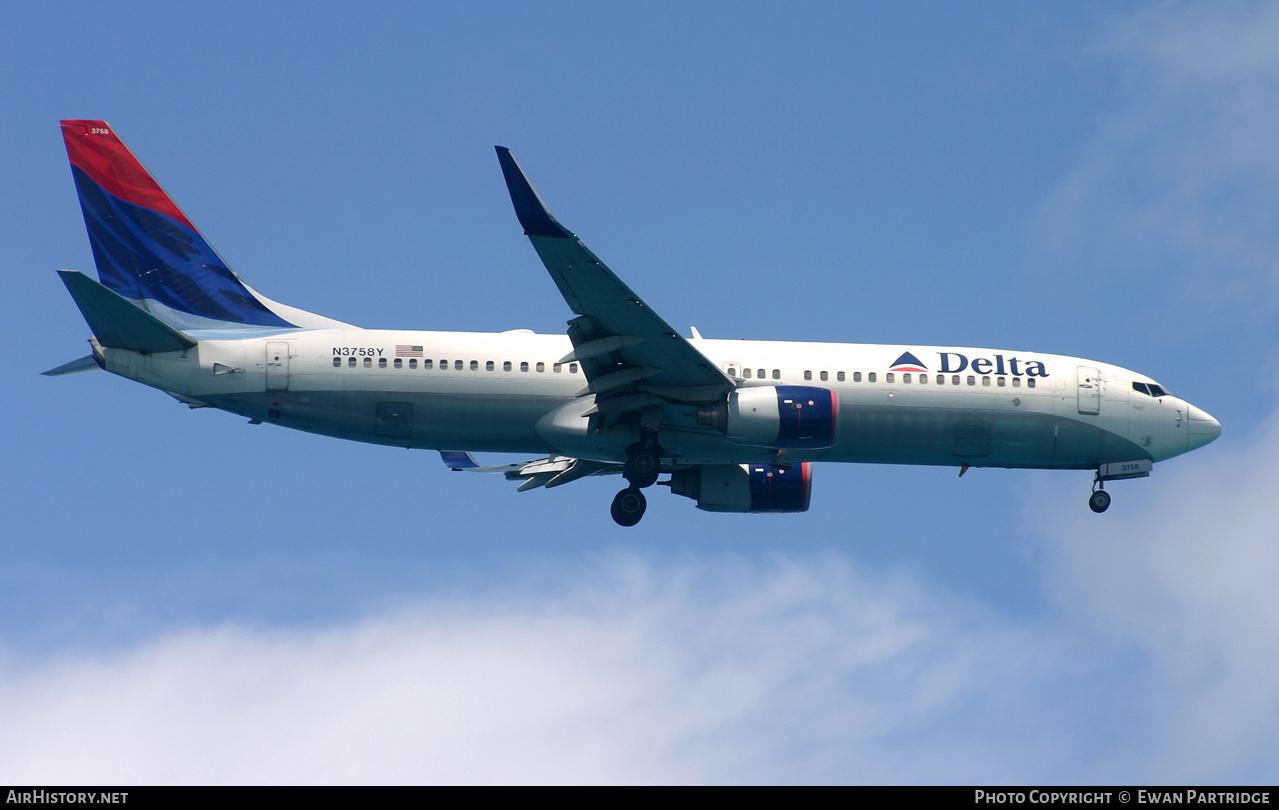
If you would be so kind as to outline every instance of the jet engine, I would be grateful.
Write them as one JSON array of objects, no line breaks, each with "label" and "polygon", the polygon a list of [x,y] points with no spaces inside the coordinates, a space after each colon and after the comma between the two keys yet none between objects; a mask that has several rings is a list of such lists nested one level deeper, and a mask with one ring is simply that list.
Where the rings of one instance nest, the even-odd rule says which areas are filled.
[{"label": "jet engine", "polygon": [[669,484],[673,493],[696,500],[698,509],[715,512],[760,513],[785,513],[806,511],[809,506],[811,491],[811,465],[805,462],[789,465],[702,465],[694,468],[674,471]]},{"label": "jet engine", "polygon": [[838,408],[838,395],[834,390],[807,386],[760,386],[734,389],[724,401],[699,407],[697,417],[699,424],[721,431],[728,440],[736,443],[782,449],[820,449],[834,446]]}]

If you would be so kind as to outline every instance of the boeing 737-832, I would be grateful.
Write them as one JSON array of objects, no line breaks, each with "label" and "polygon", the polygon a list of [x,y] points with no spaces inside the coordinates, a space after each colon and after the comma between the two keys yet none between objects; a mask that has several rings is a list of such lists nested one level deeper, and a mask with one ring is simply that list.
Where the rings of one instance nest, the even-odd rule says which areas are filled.
[{"label": "boeing 737-832", "polygon": [[[392,446],[438,450],[451,469],[503,473],[523,490],[561,485],[587,476],[619,474],[628,482],[612,503],[612,517],[624,527],[638,523],[647,506],[642,490],[660,481],[706,510],[725,512],[799,512],[809,508],[813,462],[837,462],[1021,468],[1094,470],[1090,508],[1102,513],[1111,501],[1104,482],[1149,475],[1153,464],[1208,444],[1221,433],[1218,421],[1142,374],[1092,360],[1031,352],[959,347],[714,340],[682,337],[550,213],[506,148],[496,152],[518,220],[573,313],[566,334],[429,332],[364,329],[270,301],[239,279],[103,121],[69,120],[61,124],[100,280],[70,270],[59,273],[92,330],[92,355],[45,373],[64,374],[98,367],[168,393],[191,407],[211,407],[311,433]],[[477,465],[470,451],[537,454],[537,460],[494,466]]]}]

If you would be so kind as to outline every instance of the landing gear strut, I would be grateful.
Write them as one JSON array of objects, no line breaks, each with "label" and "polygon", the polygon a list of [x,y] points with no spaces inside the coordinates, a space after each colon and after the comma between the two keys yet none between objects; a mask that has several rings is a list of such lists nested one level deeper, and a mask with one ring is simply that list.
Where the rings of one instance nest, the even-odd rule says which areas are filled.
[{"label": "landing gear strut", "polygon": [[623,471],[623,476],[634,488],[646,488],[654,484],[659,476],[661,447],[657,445],[655,436],[648,436],[627,448],[628,458]]},{"label": "landing gear strut", "polygon": [[656,431],[645,429],[641,431],[641,439],[627,448],[628,457],[622,474],[630,485],[615,496],[611,509],[612,518],[620,525],[629,527],[637,524],[643,516],[646,509],[646,500],[640,489],[651,486],[656,482],[660,472],[662,451],[656,440]]},{"label": "landing gear strut", "polygon": [[1094,489],[1089,498],[1089,506],[1092,511],[1099,514],[1105,512],[1108,508],[1111,502],[1111,496],[1104,489],[1104,483],[1099,478],[1094,483]]}]

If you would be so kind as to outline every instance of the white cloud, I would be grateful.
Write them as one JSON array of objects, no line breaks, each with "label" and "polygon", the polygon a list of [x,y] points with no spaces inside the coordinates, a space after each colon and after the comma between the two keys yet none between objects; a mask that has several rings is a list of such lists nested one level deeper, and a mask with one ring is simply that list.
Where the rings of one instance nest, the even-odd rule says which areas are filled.
[{"label": "white cloud", "polygon": [[1120,19],[1099,40],[1095,57],[1117,67],[1121,105],[1101,115],[1093,141],[1082,150],[1079,161],[1045,203],[1038,218],[1039,235],[1046,247],[1074,259],[1079,252],[1094,251],[1099,269],[1128,276],[1167,281],[1171,271],[1176,283],[1160,283],[1156,295],[1179,289],[1199,307],[1263,308],[1268,317],[1279,299],[1279,239],[1275,238],[1272,213],[1279,207],[1279,153],[1274,148],[1274,133],[1279,130],[1279,9],[1267,4],[1215,4],[1207,5],[1163,5]]},{"label": "white cloud", "polygon": [[[1156,473],[1158,480],[1115,485],[1117,502],[1105,516],[1095,516],[1074,500],[1033,524],[1044,540],[1046,581],[1058,608],[1045,620],[1014,620],[900,574],[864,570],[842,554],[747,559],[726,555],[661,564],[637,555],[617,556],[533,577],[540,584],[432,600],[330,627],[192,629],[122,650],[26,662],[11,658],[0,669],[0,780],[17,783],[572,782],[1258,782],[1279,767],[1279,596],[1278,489],[1279,418],[1256,437],[1210,448]],[[1046,491],[1029,500],[1053,502]]]},{"label": "white cloud", "polygon": [[1150,671],[1138,696],[1155,749],[1128,752],[1139,778],[1187,783],[1252,778],[1279,768],[1279,589],[1279,471],[1272,460],[1279,456],[1279,417],[1273,417],[1255,434],[1226,447],[1198,451],[1192,462],[1174,462],[1155,473],[1159,480],[1114,486],[1117,503],[1102,519],[1077,508],[1054,516],[1048,548],[1052,587],[1069,623],[1114,645],[1132,645],[1150,660]]},{"label": "white cloud", "polygon": [[[505,592],[427,604],[337,627],[258,630],[241,626],[188,631],[129,650],[7,668],[0,682],[0,779],[21,783],[275,782],[603,782],[1011,780],[1034,773],[1051,747],[1044,734],[1021,728],[1020,712],[1035,699],[1024,690],[1058,669],[1059,643],[1007,625],[977,608],[926,593],[904,576],[868,576],[837,556],[755,562],[726,557],[660,568],[635,557],[615,558],[574,573],[563,597]],[[1023,746],[1008,747],[1004,733],[1017,733]]]}]

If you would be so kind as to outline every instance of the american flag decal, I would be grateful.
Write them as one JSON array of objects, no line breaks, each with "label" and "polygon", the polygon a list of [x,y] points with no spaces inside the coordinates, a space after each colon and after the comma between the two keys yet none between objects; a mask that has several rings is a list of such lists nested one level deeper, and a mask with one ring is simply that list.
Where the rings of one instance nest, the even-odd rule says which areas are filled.
[{"label": "american flag decal", "polygon": [[396,345],[395,357],[402,357],[419,358],[423,356],[423,346],[419,345]]}]

